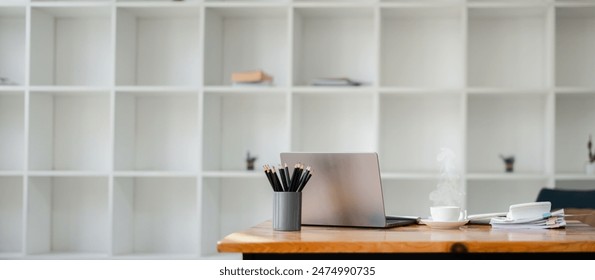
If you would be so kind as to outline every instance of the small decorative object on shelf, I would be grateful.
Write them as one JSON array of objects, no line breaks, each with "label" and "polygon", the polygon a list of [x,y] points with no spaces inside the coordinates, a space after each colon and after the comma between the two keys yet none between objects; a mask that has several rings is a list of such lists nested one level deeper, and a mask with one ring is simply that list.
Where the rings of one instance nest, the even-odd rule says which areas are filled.
[{"label": "small decorative object on shelf", "polygon": [[507,157],[503,155],[500,155],[505,164],[505,171],[510,173],[514,171],[514,167],[515,157],[513,156],[509,156]]},{"label": "small decorative object on shelf", "polygon": [[588,149],[588,160],[586,163],[585,168],[585,172],[588,174],[595,174],[595,154],[592,150],[592,135],[589,135],[589,140],[587,145]]},{"label": "small decorative object on shelf", "polygon": [[254,156],[254,157],[250,155],[250,153],[248,150],[246,158],[247,170],[254,170],[254,164],[257,159],[258,158]]}]

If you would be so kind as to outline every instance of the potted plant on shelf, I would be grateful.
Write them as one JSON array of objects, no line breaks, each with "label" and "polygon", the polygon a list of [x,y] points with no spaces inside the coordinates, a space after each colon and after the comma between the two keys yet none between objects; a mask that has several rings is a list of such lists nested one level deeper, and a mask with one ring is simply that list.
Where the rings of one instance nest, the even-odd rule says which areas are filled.
[{"label": "potted plant on shelf", "polygon": [[592,150],[592,138],[590,134],[587,148],[588,146],[588,160],[585,166],[585,170],[587,174],[595,174],[595,154]]}]

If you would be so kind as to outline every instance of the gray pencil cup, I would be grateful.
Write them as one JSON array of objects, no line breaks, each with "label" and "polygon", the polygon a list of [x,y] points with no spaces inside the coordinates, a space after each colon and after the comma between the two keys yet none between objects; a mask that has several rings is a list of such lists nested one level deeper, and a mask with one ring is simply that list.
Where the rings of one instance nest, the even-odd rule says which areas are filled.
[{"label": "gray pencil cup", "polygon": [[273,229],[279,231],[297,231],[301,230],[301,219],[302,197],[302,192],[274,192],[273,203]]}]

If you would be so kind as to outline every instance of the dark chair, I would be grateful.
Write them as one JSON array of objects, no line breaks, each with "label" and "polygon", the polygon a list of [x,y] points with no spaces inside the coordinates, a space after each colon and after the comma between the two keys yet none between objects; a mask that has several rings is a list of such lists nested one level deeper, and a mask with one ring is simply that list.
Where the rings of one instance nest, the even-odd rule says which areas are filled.
[{"label": "dark chair", "polygon": [[550,201],[552,204],[552,210],[555,210],[564,208],[566,214],[579,215],[568,219],[577,220],[581,222],[595,227],[595,190],[591,190],[587,191],[579,190],[549,189],[544,188],[538,193],[537,201]]},{"label": "dark chair", "polygon": [[555,189],[551,189],[543,188],[539,193],[536,201],[550,201],[552,204],[552,210],[566,208],[582,208],[595,209],[595,190],[583,191],[585,190],[573,190]]}]

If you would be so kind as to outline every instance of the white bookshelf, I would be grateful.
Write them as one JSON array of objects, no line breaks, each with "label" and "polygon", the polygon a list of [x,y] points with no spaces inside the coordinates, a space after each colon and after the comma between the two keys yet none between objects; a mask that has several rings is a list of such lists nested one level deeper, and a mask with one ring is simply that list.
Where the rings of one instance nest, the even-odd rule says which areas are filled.
[{"label": "white bookshelf", "polygon": [[[540,187],[595,189],[595,176],[584,174],[587,138],[593,128],[595,97],[595,1],[529,0],[524,1],[470,0],[435,1],[381,0],[238,0],[228,1],[206,0],[17,0],[0,2],[0,75],[13,83],[0,86],[0,259],[203,259],[239,258],[216,253],[216,242],[225,235],[271,218],[271,191],[258,166],[278,163],[280,151],[379,152],[387,214],[428,216],[429,196],[440,178],[436,157],[443,146],[455,151],[469,214],[505,211],[510,204],[535,200]],[[273,87],[239,87],[231,85],[231,71],[261,69],[275,77]],[[348,77],[366,84],[360,87],[310,87],[310,81],[315,77]],[[505,173],[499,153],[516,155],[515,173]],[[245,170],[246,151],[257,157],[255,172]]]}]

